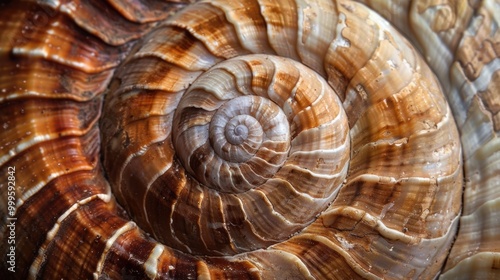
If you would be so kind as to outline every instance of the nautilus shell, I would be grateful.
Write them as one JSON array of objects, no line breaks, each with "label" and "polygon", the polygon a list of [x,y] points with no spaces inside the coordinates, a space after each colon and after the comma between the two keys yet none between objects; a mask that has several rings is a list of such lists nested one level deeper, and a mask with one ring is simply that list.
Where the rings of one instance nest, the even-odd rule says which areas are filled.
[{"label": "nautilus shell", "polygon": [[190,1],[123,0],[91,1],[0,1],[0,243],[2,279],[402,279],[500,279],[500,1],[368,1],[300,0]]}]

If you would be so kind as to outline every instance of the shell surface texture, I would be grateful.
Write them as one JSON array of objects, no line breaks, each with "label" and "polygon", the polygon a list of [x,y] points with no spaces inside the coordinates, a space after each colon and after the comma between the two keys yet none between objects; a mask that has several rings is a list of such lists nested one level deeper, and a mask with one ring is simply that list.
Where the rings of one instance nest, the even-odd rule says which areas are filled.
[{"label": "shell surface texture", "polygon": [[0,1],[0,279],[500,279],[500,0],[471,1],[434,1],[260,0],[230,1],[84,0]]}]

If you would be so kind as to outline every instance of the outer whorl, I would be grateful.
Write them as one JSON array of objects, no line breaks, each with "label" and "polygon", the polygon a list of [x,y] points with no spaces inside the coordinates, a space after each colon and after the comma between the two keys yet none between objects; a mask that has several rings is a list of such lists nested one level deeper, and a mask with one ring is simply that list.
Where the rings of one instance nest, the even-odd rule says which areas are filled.
[{"label": "outer whorl", "polygon": [[500,3],[493,1],[460,1],[456,3],[424,1],[365,1],[367,6],[353,1],[297,1],[287,0],[203,1],[197,2],[141,0],[73,1],[25,1],[0,2],[0,194],[1,276],[17,279],[125,279],[297,279],[418,278],[500,278],[500,184],[500,98],[499,27]]}]

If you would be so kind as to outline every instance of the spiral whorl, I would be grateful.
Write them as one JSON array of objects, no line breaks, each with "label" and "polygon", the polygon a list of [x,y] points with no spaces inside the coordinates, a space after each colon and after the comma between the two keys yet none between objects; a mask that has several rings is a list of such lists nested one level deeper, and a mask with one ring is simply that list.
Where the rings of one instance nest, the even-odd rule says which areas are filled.
[{"label": "spiral whorl", "polygon": [[[287,238],[302,229],[332,202],[335,194],[347,174],[348,160],[350,156],[347,117],[336,94],[321,76],[296,61],[269,55],[248,55],[230,59],[215,65],[197,78],[179,98],[178,103],[162,106],[176,106],[176,110],[162,119],[173,120],[160,124],[173,139],[159,143],[161,151],[169,150],[168,154],[175,157],[165,158],[165,152],[150,154],[157,161],[164,161],[163,166],[156,177],[161,178],[172,172],[172,165],[178,171],[158,188],[179,194],[179,197],[171,197],[169,204],[155,208],[162,214],[158,217],[144,212],[148,205],[138,209],[128,206],[132,214],[142,223],[140,216],[147,220],[145,227],[150,227],[154,236],[170,245],[190,252],[210,254],[230,254],[266,247]],[[140,140],[140,134],[119,130],[117,136],[103,139],[113,151],[108,154],[123,154],[130,157],[128,147]],[[124,196],[138,188],[155,193],[154,188],[157,182],[149,183],[151,179],[144,177],[132,186],[123,181],[118,181],[114,188]],[[147,147],[141,153],[153,153],[150,143],[145,142],[139,146]],[[157,202],[150,205],[163,205],[169,200],[155,195]],[[192,233],[185,228],[187,223],[200,237],[188,239]],[[112,145],[121,136],[128,145]],[[115,173],[114,165],[106,165],[111,175]],[[147,98],[148,94],[138,93],[135,98]],[[131,175],[138,179],[137,171],[131,170]],[[194,194],[201,195],[194,202]],[[110,120],[119,118],[104,116]],[[127,159],[125,167],[132,161]],[[164,219],[170,213],[171,219]],[[170,159],[177,162],[165,162]]]},{"label": "spiral whorl", "polygon": [[[455,231],[460,185],[460,147],[452,116],[433,74],[404,38],[378,16],[351,2],[320,2],[325,6],[304,4],[291,10],[299,21],[287,18],[288,13],[273,13],[274,9],[286,11],[286,2],[266,2],[250,7],[223,1],[212,1],[190,6],[149,34],[118,70],[106,100],[103,119],[112,122],[111,128],[103,130],[104,165],[117,198],[140,226],[164,244],[188,253],[212,255],[231,255],[270,247],[300,256],[303,249],[315,255],[335,256],[334,252],[326,253],[312,249],[309,235],[326,237],[317,241],[337,252],[344,245],[349,249],[348,263],[362,255],[367,258],[355,261],[367,270],[371,262],[388,250],[387,242],[396,242],[398,247],[419,246],[418,238],[430,238],[434,250],[412,250],[417,258],[433,258],[447,248]],[[385,236],[372,242],[377,249],[368,255],[355,238],[366,234]],[[383,265],[404,265],[396,259]],[[408,207],[418,199],[420,208]],[[436,223],[445,223],[441,230],[435,230]],[[453,209],[444,214],[441,207]],[[303,259],[310,266],[313,259]]]},{"label": "spiral whorl", "polygon": [[186,101],[180,103],[174,123],[174,135],[176,151],[183,164],[196,179],[202,184],[218,191],[240,193],[262,184],[274,175],[285,161],[290,145],[290,134],[288,121],[280,108],[274,103],[268,99],[256,96],[238,96],[224,102],[212,99],[210,94],[203,91],[198,93],[196,97],[191,97],[188,90]]},{"label": "spiral whorl", "polygon": [[[355,1],[229,0],[186,1],[178,0],[41,1],[25,0],[0,3],[1,25],[0,60],[0,194],[0,236],[16,233],[17,266],[27,269],[14,276],[18,279],[104,278],[173,279],[367,279],[435,278],[442,269],[451,277],[479,264],[495,269],[497,234],[489,234],[500,227],[493,210],[500,205],[496,197],[498,160],[497,91],[498,52],[493,51],[498,33],[498,4],[491,0],[433,4],[429,1],[365,1],[397,23],[422,52],[423,56],[400,33],[379,15]],[[8,230],[7,197],[16,203],[16,231]],[[460,233],[448,259],[460,218],[463,181],[466,186]],[[14,196],[7,193],[5,183],[15,177],[18,187]],[[10,247],[5,241],[0,248],[6,261]],[[443,26],[450,13],[458,15]]]}]

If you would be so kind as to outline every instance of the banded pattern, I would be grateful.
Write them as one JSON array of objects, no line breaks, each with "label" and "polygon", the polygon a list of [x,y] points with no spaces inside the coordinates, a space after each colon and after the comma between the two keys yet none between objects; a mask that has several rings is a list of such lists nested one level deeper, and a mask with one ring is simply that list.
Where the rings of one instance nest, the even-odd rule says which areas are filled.
[{"label": "banded pattern", "polygon": [[[498,30],[500,3],[493,1],[458,4],[449,3],[365,1],[396,25],[417,46],[438,77],[443,88],[415,49],[379,15],[352,1],[294,1],[290,0],[206,1],[190,5],[176,13],[182,4],[148,0],[14,2],[0,3],[0,125],[0,233],[8,241],[15,223],[15,273],[10,272],[10,244],[0,243],[2,275],[15,278],[82,278],[236,279],[433,278],[444,268],[444,277],[494,277],[498,273],[500,148],[498,140],[499,120]],[[15,177],[15,214],[9,211],[9,177]],[[459,220],[464,174],[465,190],[460,231],[448,258]]]},{"label": "banded pattern", "polygon": [[[120,69],[116,79],[127,81],[108,94],[104,111],[103,143],[104,167],[108,172],[113,192],[139,225],[163,243],[189,253],[204,254],[233,254],[267,247],[288,238],[313,221],[331,202],[346,176],[349,156],[349,143],[347,118],[335,93],[321,77],[301,64],[275,56],[251,55],[241,56],[219,63],[200,76],[188,71],[189,65],[162,61],[158,61],[159,66],[182,82],[170,83],[170,74],[160,77],[169,81],[158,81],[156,87],[150,88],[154,81],[148,77],[151,60],[174,51],[164,49],[160,52],[149,51],[165,45],[156,45],[140,48]],[[175,29],[167,26],[152,33],[153,38],[171,38]],[[241,138],[235,138],[237,132]]]},{"label": "banded pattern", "polygon": [[[373,8],[382,14],[407,35],[420,50],[438,77],[451,107],[460,133],[463,152],[465,183],[462,214],[458,235],[447,261],[443,278],[456,279],[495,279],[500,277],[500,220],[498,216],[500,212],[500,32],[500,2],[496,0],[486,1],[441,1],[438,5],[428,1],[402,1],[396,5],[388,1],[365,1]],[[411,31],[406,26],[412,26]]]}]

